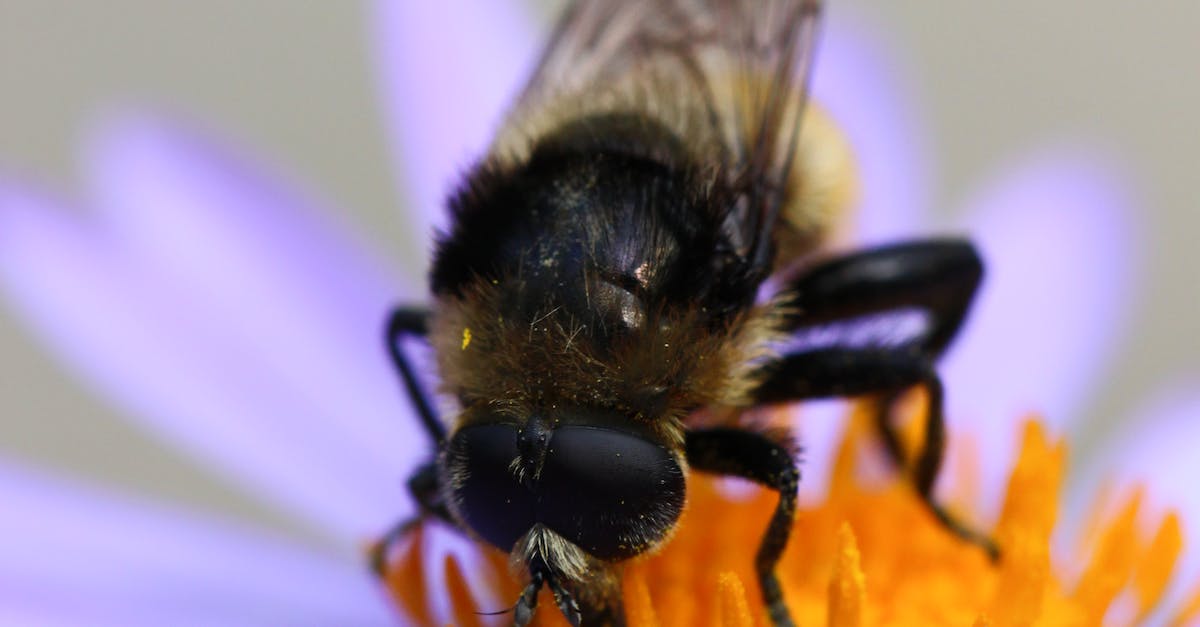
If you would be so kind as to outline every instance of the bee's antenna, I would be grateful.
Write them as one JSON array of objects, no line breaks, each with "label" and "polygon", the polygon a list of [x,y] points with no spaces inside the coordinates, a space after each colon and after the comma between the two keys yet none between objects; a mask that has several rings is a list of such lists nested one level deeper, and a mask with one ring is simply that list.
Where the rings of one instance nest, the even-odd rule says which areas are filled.
[{"label": "bee's antenna", "polygon": [[514,612],[516,608],[516,603],[510,607],[505,609],[488,612],[478,611],[474,612],[475,615],[482,616],[496,616],[508,614]]}]

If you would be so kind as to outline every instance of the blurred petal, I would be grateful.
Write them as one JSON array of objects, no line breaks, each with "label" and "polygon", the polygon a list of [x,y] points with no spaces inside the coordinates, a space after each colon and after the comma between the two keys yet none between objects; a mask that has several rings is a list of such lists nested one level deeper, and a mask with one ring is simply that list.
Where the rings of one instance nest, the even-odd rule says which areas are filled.
[{"label": "blurred petal", "polygon": [[1082,404],[1092,391],[1118,343],[1130,313],[1131,280],[1137,261],[1130,200],[1116,172],[1088,159],[1066,155],[1050,155],[1024,162],[969,204],[968,229],[984,256],[988,274],[959,342],[952,348],[942,369],[946,383],[950,421],[958,431],[969,432],[986,446],[980,451],[987,508],[999,503],[998,492],[1015,453],[1014,421],[1031,411],[1039,412],[1051,426],[1063,430],[1077,418]]},{"label": "blurred petal", "polygon": [[[94,227],[90,229],[50,203],[0,183],[0,283],[26,321],[77,372],[158,435],[207,464],[233,484],[316,525],[334,539],[351,544],[380,529],[406,501],[399,484],[402,477],[392,475],[345,434],[342,417],[322,413],[305,389],[295,389],[254,346],[246,347],[225,321],[196,304],[205,298],[188,285],[179,285]],[[288,315],[266,306],[271,314]]]},{"label": "blurred petal", "polygon": [[363,448],[364,470],[396,482],[418,452],[412,446],[422,442],[382,345],[382,329],[387,310],[397,302],[398,284],[381,272],[382,265],[341,227],[266,174],[238,160],[198,136],[143,117],[126,116],[96,133],[86,152],[87,174],[102,213],[118,238],[146,265],[160,270],[171,284],[183,287],[198,315],[211,319],[247,353],[252,353],[340,433],[341,437]]},{"label": "blurred petal", "polygon": [[520,3],[501,1],[449,0],[437,2],[416,2],[404,0],[379,0],[371,17],[376,62],[382,81],[382,98],[397,160],[404,167],[403,183],[413,204],[405,206],[405,214],[412,217],[411,240],[428,246],[433,225],[444,225],[444,199],[462,172],[484,153],[510,102],[522,84],[523,78],[542,39]]},{"label": "blurred petal", "polygon": [[850,401],[838,400],[820,400],[805,402],[794,412],[795,420],[796,439],[801,449],[800,462],[801,479],[798,496],[803,504],[822,503],[827,497],[837,451],[850,421],[852,407]]},{"label": "blurred petal", "polygon": [[1104,443],[1084,459],[1074,483],[1068,515],[1069,530],[1081,528],[1084,522],[1081,518],[1091,511],[1091,499],[1105,486],[1119,480],[1120,489],[1135,485],[1144,485],[1149,499],[1149,510],[1157,517],[1170,508],[1181,514],[1185,550],[1169,588],[1164,608],[1177,609],[1185,594],[1200,582],[1200,552],[1197,548],[1200,537],[1200,456],[1196,453],[1200,438],[1200,378],[1193,378],[1164,388],[1121,423],[1121,427],[1109,436]]},{"label": "blurred petal", "polygon": [[897,47],[887,47],[884,29],[876,28],[859,15],[844,12],[840,6],[832,6],[819,46],[812,84],[813,99],[827,110],[846,134],[854,150],[861,179],[861,200],[854,233],[857,242],[876,243],[908,235],[921,226],[930,201],[927,186],[929,179],[928,150],[923,140],[926,136],[913,109]]},{"label": "blurred petal", "polygon": [[126,499],[73,487],[6,465],[0,465],[0,499],[6,511],[0,519],[0,605],[13,615],[20,611],[66,622],[72,615],[94,625],[102,618],[121,619],[107,624],[149,624],[153,618],[161,624],[257,624],[261,625],[392,624],[396,618],[365,570],[351,555],[344,560],[318,555],[270,536]]}]

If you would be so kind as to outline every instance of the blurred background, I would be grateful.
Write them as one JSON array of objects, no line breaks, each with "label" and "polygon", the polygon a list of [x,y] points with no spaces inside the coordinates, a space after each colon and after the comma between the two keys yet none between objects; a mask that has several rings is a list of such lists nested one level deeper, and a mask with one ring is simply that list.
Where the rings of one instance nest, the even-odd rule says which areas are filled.
[{"label": "blurred background", "polygon": [[[865,0],[831,0],[830,11],[852,13],[883,35],[929,139],[935,214],[948,214],[992,175],[1039,147],[1060,144],[1087,147],[1114,159],[1132,184],[1142,264],[1135,279],[1133,319],[1084,409],[1088,425],[1073,436],[1084,451],[1132,415],[1148,393],[1200,368],[1200,259],[1196,164],[1200,148],[1200,81],[1195,60],[1200,58],[1200,3],[1171,2],[1149,5],[1110,0],[1092,2],[882,3]],[[399,272],[419,265],[421,248],[408,229],[385,134],[370,53],[368,8],[355,3],[217,0],[201,3],[113,0],[102,3],[0,0],[0,169],[62,189],[78,189],[75,166],[78,135],[97,112],[115,104],[144,103],[196,118],[299,180],[369,234]],[[34,462],[150,494],[255,518],[286,529],[289,522],[215,480],[132,428],[57,365],[17,323],[9,309],[0,306],[0,455]],[[530,15],[546,24],[558,3],[528,3]]]}]

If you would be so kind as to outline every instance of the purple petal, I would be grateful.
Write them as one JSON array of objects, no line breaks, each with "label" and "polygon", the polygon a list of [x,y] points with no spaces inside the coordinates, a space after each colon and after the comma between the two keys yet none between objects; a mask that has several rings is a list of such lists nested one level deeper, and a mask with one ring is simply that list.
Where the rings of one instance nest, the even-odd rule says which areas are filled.
[{"label": "purple petal", "polygon": [[[1200,474],[1200,455],[1195,454],[1200,438],[1200,377],[1192,377],[1165,387],[1143,404],[1095,450],[1080,459],[1080,471],[1073,481],[1067,528],[1081,528],[1084,516],[1090,513],[1093,498],[1104,485],[1114,485],[1124,489],[1138,484],[1146,487],[1148,509],[1157,518],[1170,508],[1179,511],[1184,540],[1184,552],[1167,593],[1167,600],[1160,607],[1176,609],[1184,596],[1200,579],[1200,551],[1196,548],[1200,535],[1200,490],[1196,487]],[[1147,516],[1145,521],[1157,524],[1158,520]]]},{"label": "purple petal", "polygon": [[812,89],[815,102],[827,110],[846,134],[854,150],[861,179],[861,201],[854,232],[857,240],[869,243],[891,240],[906,235],[921,225],[928,206],[929,152],[922,138],[926,136],[912,105],[898,47],[886,45],[886,30],[874,26],[858,15],[841,13],[838,6],[833,6],[819,45],[813,77]]},{"label": "purple petal", "polygon": [[[235,485],[304,519],[343,543],[357,542],[382,528],[407,503],[400,488],[398,469],[347,435],[356,416],[324,413],[311,390],[294,388],[295,380],[278,371],[276,363],[220,316],[207,300],[224,298],[179,281],[96,228],[89,228],[48,202],[0,184],[0,283],[28,324],[87,381],[121,405],[150,430],[211,467]],[[264,315],[288,316],[288,311],[263,302]],[[396,440],[397,451],[407,451],[405,440]]]},{"label": "purple petal", "polygon": [[382,265],[341,227],[263,172],[233,158],[201,138],[145,118],[127,117],[97,133],[87,152],[88,176],[105,217],[119,239],[148,265],[160,269],[171,283],[182,286],[195,297],[190,308],[218,322],[237,339],[244,352],[253,352],[347,438],[362,448],[371,465],[363,469],[396,480],[417,453],[411,445],[420,441],[381,342],[383,319],[401,291],[399,283],[381,272]]},{"label": "purple petal", "polygon": [[405,212],[412,217],[412,241],[427,247],[434,224],[442,227],[444,199],[464,170],[483,155],[510,101],[515,95],[542,39],[518,3],[452,0],[437,2],[416,2],[401,0],[378,0],[370,25],[375,32],[374,50],[381,81],[386,116],[397,157],[404,169],[403,183],[413,203]]},{"label": "purple petal", "polygon": [[355,555],[343,558],[321,555],[282,540],[228,524],[73,486],[0,464],[0,499],[6,510],[0,521],[0,605],[15,616],[17,612],[68,622],[72,618],[85,619],[77,624],[148,624],[155,618],[162,624],[392,624],[397,619]]},{"label": "purple petal", "polygon": [[1058,432],[1077,419],[1082,402],[1090,395],[1121,336],[1130,312],[1131,278],[1136,272],[1136,235],[1132,232],[1130,200],[1117,173],[1091,159],[1063,154],[1043,156],[1018,165],[969,205],[968,229],[984,255],[988,274],[962,335],[943,367],[951,427],[972,434],[983,446],[981,457],[988,506],[998,505],[997,495],[1014,454],[1019,421],[1036,410]]},{"label": "purple petal", "polygon": [[838,399],[810,401],[798,406],[793,413],[797,441],[801,448],[800,460],[801,480],[799,490],[799,498],[802,503],[811,504],[823,502],[827,496],[835,458],[849,424],[849,417],[853,409],[850,402]]}]

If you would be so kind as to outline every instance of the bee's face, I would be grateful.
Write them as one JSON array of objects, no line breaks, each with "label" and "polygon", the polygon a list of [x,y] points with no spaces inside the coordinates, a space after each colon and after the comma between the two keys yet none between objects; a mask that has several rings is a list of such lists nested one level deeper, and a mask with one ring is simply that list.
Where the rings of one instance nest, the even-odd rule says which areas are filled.
[{"label": "bee's face", "polygon": [[569,410],[518,421],[503,415],[476,421],[459,429],[449,441],[440,463],[448,485],[448,500],[459,519],[484,539],[508,552],[535,528],[552,531],[598,560],[614,561],[640,554],[666,537],[681,513],[686,487],[678,453],[660,443],[623,416],[595,410]]}]

